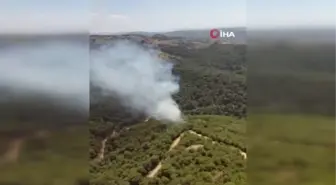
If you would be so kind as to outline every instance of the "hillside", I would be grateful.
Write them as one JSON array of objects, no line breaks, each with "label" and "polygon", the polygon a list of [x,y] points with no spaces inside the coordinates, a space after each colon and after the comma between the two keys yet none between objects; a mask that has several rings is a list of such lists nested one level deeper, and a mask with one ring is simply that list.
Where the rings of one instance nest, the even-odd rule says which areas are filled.
[{"label": "hillside", "polygon": [[155,48],[161,51],[160,57],[174,64],[173,73],[179,77],[180,91],[173,97],[187,118],[186,123],[180,124],[164,124],[152,119],[147,120],[144,114],[131,112],[128,108],[122,106],[117,98],[112,96],[101,96],[99,88],[91,84],[90,132],[91,136],[90,148],[92,184],[97,185],[111,184],[122,185],[132,185],[169,184],[173,185],[182,184],[220,184],[232,182],[238,184],[246,184],[245,169],[246,147],[244,143],[245,122],[243,118],[246,116],[246,85],[245,81],[246,69],[245,55],[246,45],[231,45],[202,42],[198,44],[193,40],[184,39],[157,34],[150,36],[129,34],[116,36],[92,36],[92,49],[97,49],[105,43],[112,43],[117,40],[128,40],[147,48]]},{"label": "hillside", "polygon": [[[173,97],[182,109],[185,114],[210,114],[242,117],[246,117],[246,84],[245,79],[247,66],[245,57],[246,49],[246,45],[235,45],[215,44],[204,48],[189,48],[182,45],[160,45],[159,48],[168,61],[175,64],[173,71],[180,79],[180,92]],[[128,111],[123,111],[116,99],[112,97],[105,98],[99,96],[100,89],[91,84],[90,100],[100,100],[91,102],[90,119],[101,119],[115,121],[115,117],[123,117],[120,115],[129,115]],[[100,40],[100,45],[104,43],[113,43],[114,40],[120,38],[124,40],[125,36],[93,36],[92,41],[93,49],[97,49],[97,40]],[[126,116],[128,120],[131,116]],[[136,38],[136,42],[140,42]],[[126,37],[132,40],[132,38]]]},{"label": "hillside", "polygon": [[[156,184],[223,184],[232,182],[237,185],[246,183],[245,170],[246,146],[244,140],[245,136],[245,122],[233,118],[221,116],[191,116],[187,118],[187,123],[174,125],[166,125],[153,120],[137,124],[126,129],[118,134],[110,135],[107,141],[101,138],[91,143],[92,148],[90,153],[92,161],[91,174],[92,179],[91,183],[95,185],[112,184],[139,184],[143,185]],[[90,122],[91,132],[97,132],[96,128],[97,122]],[[102,143],[104,143],[104,156],[97,160],[100,155]]]},{"label": "hillside", "polygon": [[[128,34],[141,35],[149,37],[154,37],[158,36],[172,38],[182,38],[189,41],[197,41],[206,42],[210,40],[209,33],[212,28],[207,28],[209,29],[195,29],[183,30],[179,30],[164,32],[139,32],[121,33],[124,34]],[[244,27],[218,27],[217,29],[229,32],[234,32],[234,33],[236,37],[234,38],[223,39],[232,44],[246,44],[247,39],[247,35],[246,28]]]},{"label": "hillside", "polygon": [[[193,30],[181,30],[168,32],[162,33],[165,35],[171,37],[183,37],[192,40],[200,40],[200,41],[209,39],[209,31],[212,29],[201,29],[199,30],[195,29]],[[229,38],[223,39],[232,44],[246,44],[247,39],[247,35],[246,28],[242,27],[235,27],[231,28],[219,28],[217,29],[229,32],[233,32],[235,34],[235,38]]]}]

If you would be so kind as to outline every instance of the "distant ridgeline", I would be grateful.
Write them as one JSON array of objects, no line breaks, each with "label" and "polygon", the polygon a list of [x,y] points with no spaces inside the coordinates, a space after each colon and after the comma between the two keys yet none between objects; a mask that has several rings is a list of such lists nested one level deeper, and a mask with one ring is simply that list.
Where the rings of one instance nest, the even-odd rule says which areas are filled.
[{"label": "distant ridgeline", "polygon": [[[148,36],[132,34],[124,35],[114,35],[100,36],[95,35],[91,36],[91,47],[96,48],[107,43],[112,43],[118,40],[129,40],[141,45],[145,45],[158,46],[162,53],[160,56],[171,59],[175,64],[173,71],[180,78],[180,92],[173,96],[185,114],[208,114],[225,115],[239,117],[246,117],[246,86],[245,79],[247,66],[246,65],[246,45],[242,45],[218,44],[214,45],[207,42],[185,40],[175,37],[173,38],[165,35],[159,34]],[[119,107],[120,111],[116,111],[118,104],[113,103],[114,100],[110,98],[91,105],[91,118],[96,120],[100,118],[106,120],[115,120],[115,115],[118,119],[122,117],[113,114],[125,115],[127,120],[134,117],[130,112],[127,112],[125,108]],[[90,93],[94,93],[94,88]]]}]

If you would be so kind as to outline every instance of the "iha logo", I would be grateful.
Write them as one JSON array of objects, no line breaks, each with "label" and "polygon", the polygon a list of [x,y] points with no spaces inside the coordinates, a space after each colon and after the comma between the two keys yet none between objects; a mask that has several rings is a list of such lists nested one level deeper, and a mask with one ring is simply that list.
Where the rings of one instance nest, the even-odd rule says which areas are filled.
[{"label": "iha logo", "polygon": [[215,39],[220,38],[224,38],[235,37],[235,36],[234,32],[230,31],[224,31],[217,29],[211,29],[210,32],[210,38]]}]

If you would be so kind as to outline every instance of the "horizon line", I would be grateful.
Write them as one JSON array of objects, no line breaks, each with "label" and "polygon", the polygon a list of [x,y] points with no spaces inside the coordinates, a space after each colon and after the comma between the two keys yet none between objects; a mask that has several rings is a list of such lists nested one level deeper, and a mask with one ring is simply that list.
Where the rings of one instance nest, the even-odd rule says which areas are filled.
[{"label": "horizon line", "polygon": [[118,35],[122,34],[141,33],[152,33],[163,34],[171,32],[186,31],[204,31],[216,28],[219,29],[245,29],[245,31],[269,31],[284,30],[303,29],[310,30],[329,29],[336,30],[335,25],[322,25],[318,26],[314,25],[303,25],[301,26],[268,26],[260,27],[238,26],[233,26],[227,27],[223,26],[208,28],[188,28],[174,29],[163,31],[140,31],[142,30],[134,31],[110,32],[92,32],[88,29],[87,31],[81,30],[76,31],[52,32],[0,32],[0,36],[23,35],[28,35],[26,36],[33,35],[49,36],[76,35]]}]

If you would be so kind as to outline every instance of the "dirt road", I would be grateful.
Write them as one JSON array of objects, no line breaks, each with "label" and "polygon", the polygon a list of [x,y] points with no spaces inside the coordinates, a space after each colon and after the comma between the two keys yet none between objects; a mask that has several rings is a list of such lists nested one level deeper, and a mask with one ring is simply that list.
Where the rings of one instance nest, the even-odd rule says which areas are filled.
[{"label": "dirt road", "polygon": [[148,178],[152,178],[158,173],[162,166],[162,162],[158,162],[160,163],[151,171],[149,173],[147,176]]},{"label": "dirt road", "polygon": [[95,160],[98,161],[100,161],[104,159],[105,150],[106,146],[106,141],[107,143],[108,139],[112,139],[118,136],[118,133],[115,131],[114,130],[111,134],[104,138],[101,142],[101,147],[99,152]]},{"label": "dirt road", "polygon": [[12,163],[17,161],[19,157],[22,146],[25,140],[24,138],[15,138],[17,139],[13,139],[9,144],[9,147],[5,154],[2,157],[0,161],[0,164],[8,163]]},{"label": "dirt road", "polygon": [[[189,130],[180,134],[172,143],[169,150],[167,151],[169,152],[175,148],[180,142],[185,133],[188,132],[191,134],[195,135],[199,137],[201,137],[207,140],[212,140],[212,143],[215,144],[220,142],[214,141],[210,138],[201,134],[200,134],[193,130]],[[149,178],[153,178],[158,173],[162,166],[163,161],[160,161],[159,163],[153,170],[148,173],[147,177]],[[239,149],[235,147],[231,146],[232,147],[235,149],[238,149],[240,154],[242,155],[244,159],[247,159],[247,154]],[[201,147],[203,146],[197,145],[193,146],[193,144],[191,147],[196,149]],[[189,148],[190,150],[190,147],[186,148],[188,149]]]}]

